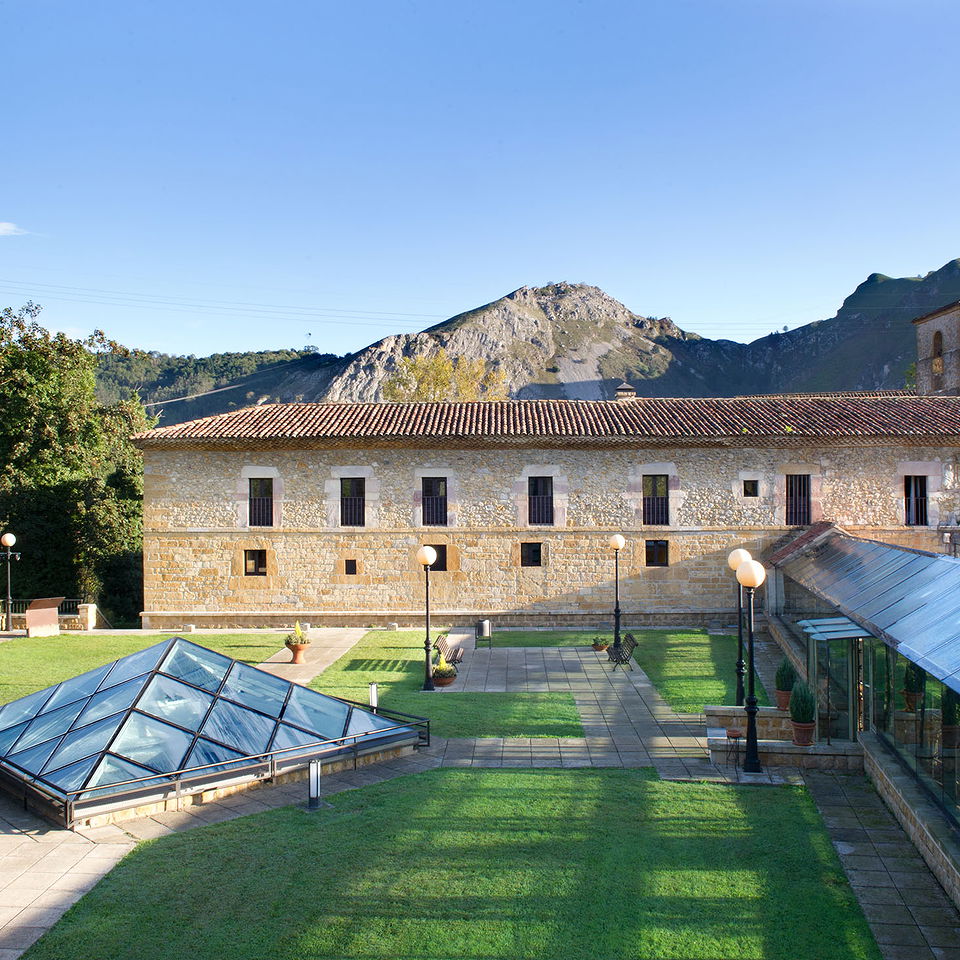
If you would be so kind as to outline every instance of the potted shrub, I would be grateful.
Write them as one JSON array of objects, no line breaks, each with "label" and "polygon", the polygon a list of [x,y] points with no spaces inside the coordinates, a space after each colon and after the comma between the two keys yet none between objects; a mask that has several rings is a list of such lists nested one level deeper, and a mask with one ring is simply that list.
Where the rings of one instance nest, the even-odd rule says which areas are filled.
[{"label": "potted shrub", "polygon": [[456,668],[447,662],[442,653],[433,668],[432,676],[435,686],[445,686],[453,683],[456,676]]},{"label": "potted shrub", "polygon": [[793,744],[806,746],[812,745],[815,726],[815,720],[817,705],[814,693],[805,682],[797,680],[794,684],[790,697],[789,706],[792,727],[794,732],[793,739]]},{"label": "potted shrub", "polygon": [[941,709],[942,737],[942,747],[952,749],[960,746],[960,725],[958,721],[960,717],[960,695],[950,688],[945,687],[942,698]]},{"label": "potted shrub", "polygon": [[304,657],[307,645],[311,642],[301,627],[299,621],[295,623],[294,631],[285,637],[285,644],[292,654],[292,658],[291,663],[298,664],[304,663]]},{"label": "potted shrub", "polygon": [[776,706],[778,710],[785,711],[790,710],[790,697],[794,686],[798,679],[796,671],[792,663],[785,657],[777,668],[775,679],[775,692]]},{"label": "potted shrub", "polygon": [[592,647],[595,651],[601,651],[606,650],[609,646],[611,641],[609,639],[599,636],[593,638]]},{"label": "potted shrub", "polygon": [[924,689],[924,671],[914,663],[907,663],[904,675],[904,686],[902,693],[905,704],[905,709],[910,712],[915,712],[919,701],[922,697]]}]

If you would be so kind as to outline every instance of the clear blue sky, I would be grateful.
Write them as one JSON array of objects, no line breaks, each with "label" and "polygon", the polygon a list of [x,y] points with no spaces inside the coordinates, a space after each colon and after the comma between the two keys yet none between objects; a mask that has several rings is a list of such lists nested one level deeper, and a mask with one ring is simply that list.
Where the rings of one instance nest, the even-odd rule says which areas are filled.
[{"label": "clear blue sky", "polygon": [[873,270],[901,277],[925,273],[960,255],[956,91],[960,5],[950,0],[665,0],[661,2],[306,2],[96,2],[10,0],[2,5],[4,135],[0,183],[0,303],[40,302],[46,325],[82,333],[98,326],[129,345],[181,353],[302,346],[343,353],[393,332],[416,330],[525,285],[567,280],[596,284],[641,314],[669,315],[688,331],[743,340],[832,315],[844,297]]}]

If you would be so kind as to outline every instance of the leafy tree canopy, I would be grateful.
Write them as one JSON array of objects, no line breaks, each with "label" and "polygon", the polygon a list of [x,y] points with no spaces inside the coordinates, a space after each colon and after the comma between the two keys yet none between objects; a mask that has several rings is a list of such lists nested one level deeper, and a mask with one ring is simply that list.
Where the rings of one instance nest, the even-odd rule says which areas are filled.
[{"label": "leafy tree canopy", "polygon": [[386,400],[403,402],[426,401],[487,401],[508,399],[508,392],[505,375],[498,368],[488,365],[480,358],[451,357],[442,346],[435,354],[405,357],[400,360],[394,373],[384,384],[383,392]]}]

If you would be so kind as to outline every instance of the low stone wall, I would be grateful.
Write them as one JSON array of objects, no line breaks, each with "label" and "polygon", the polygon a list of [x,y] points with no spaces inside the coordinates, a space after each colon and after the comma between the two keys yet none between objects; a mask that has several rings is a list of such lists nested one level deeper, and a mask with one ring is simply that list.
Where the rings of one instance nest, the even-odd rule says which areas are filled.
[{"label": "low stone wall", "polygon": [[944,813],[927,795],[916,780],[886,749],[874,734],[864,733],[860,737],[864,748],[865,771],[892,812],[951,899],[960,909],[960,845],[956,838],[956,831]]},{"label": "low stone wall", "polygon": [[[792,740],[793,733],[788,711],[778,711],[775,707],[758,707],[757,726],[758,738],[769,740]],[[747,718],[743,707],[709,705],[704,708],[707,728],[736,728],[746,731]]]},{"label": "low stone wall", "polygon": [[[759,739],[758,749],[761,766],[785,766],[806,769],[821,769],[841,772],[862,773],[864,769],[863,750],[860,744],[849,741],[835,741],[831,744],[816,743],[811,746],[798,746],[787,740],[771,739]],[[724,737],[709,737],[707,741],[711,762],[721,765],[733,763],[736,747],[725,735]],[[740,761],[742,765],[745,740],[741,739],[739,747]]]},{"label": "low stone wall", "polygon": [[797,641],[786,622],[773,614],[767,617],[767,631],[777,644],[784,655],[793,665],[800,679],[807,680],[807,665],[804,651]]}]

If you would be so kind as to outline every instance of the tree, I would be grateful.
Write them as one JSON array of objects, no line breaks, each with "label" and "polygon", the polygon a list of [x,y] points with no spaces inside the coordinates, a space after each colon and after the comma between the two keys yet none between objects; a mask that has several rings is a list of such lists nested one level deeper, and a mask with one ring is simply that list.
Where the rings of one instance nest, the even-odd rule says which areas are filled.
[{"label": "tree", "polygon": [[17,568],[17,592],[21,597],[64,595],[94,600],[119,619],[132,621],[143,604],[140,555],[142,548],[142,462],[128,435],[151,425],[137,397],[106,405],[99,404],[94,393],[94,376],[100,356],[123,351],[99,332],[82,341],[48,331],[35,321],[41,309],[30,302],[22,308],[0,310],[0,518],[0,526],[15,531],[25,559]]},{"label": "tree", "polygon": [[400,360],[394,373],[384,384],[383,391],[385,400],[402,402],[451,400],[455,401],[502,400],[508,397],[506,380],[502,371],[480,358],[450,358],[445,348],[440,347],[435,354],[405,357]]}]

